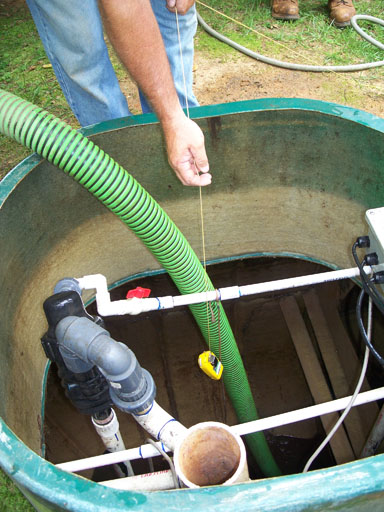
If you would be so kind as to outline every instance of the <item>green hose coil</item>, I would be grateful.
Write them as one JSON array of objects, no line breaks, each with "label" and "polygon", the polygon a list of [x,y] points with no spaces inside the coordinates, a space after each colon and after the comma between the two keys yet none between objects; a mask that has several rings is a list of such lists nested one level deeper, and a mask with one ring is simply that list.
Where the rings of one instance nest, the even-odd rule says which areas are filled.
[{"label": "green hose coil", "polygon": [[[157,203],[132,176],[96,145],[68,125],[42,109],[12,94],[0,89],[0,131],[37,153],[69,175],[82,185],[123,221],[141,240],[167,271],[175,283],[181,294],[201,292],[214,289],[198,258],[181,232]],[[190,306],[191,311],[206,341],[210,338],[210,344],[214,353],[219,353],[219,338],[221,346],[221,358],[224,368],[223,377],[227,392],[240,422],[245,422],[257,419],[258,415],[240,354],[226,315],[221,304],[215,302],[211,305],[215,319],[220,315],[221,324],[219,333],[218,322],[212,322],[208,319],[206,304],[201,304]],[[262,433],[247,435],[247,442],[260,468],[266,476],[278,476],[280,472]]]}]

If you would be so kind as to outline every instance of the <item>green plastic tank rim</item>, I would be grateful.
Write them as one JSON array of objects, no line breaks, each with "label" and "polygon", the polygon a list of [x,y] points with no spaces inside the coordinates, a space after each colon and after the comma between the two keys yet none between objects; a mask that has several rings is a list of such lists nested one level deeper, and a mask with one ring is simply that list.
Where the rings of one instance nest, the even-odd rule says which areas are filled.
[{"label": "green plastic tank rim", "polygon": [[[194,119],[207,118],[250,112],[289,110],[296,110],[316,112],[352,121],[380,132],[384,133],[384,119],[364,111],[357,109],[325,101],[307,99],[287,98],[267,98],[205,106],[190,108],[190,117]],[[158,123],[155,114],[150,113],[111,120],[86,127],[78,131],[88,137],[109,131],[118,130],[130,126],[138,126]],[[1,180],[0,195],[0,207],[21,179],[27,175],[36,165],[44,159],[38,155],[33,153],[18,164]]]},{"label": "green plastic tank rim", "polygon": [[[203,106],[195,107],[189,109],[191,119],[209,118],[221,116],[251,112],[288,110],[297,110],[315,112],[337,117],[355,122],[379,131],[384,132],[384,119],[375,115],[362,110],[326,101],[318,100],[295,98],[260,98],[262,99],[247,100],[235,102]],[[154,113],[148,113],[136,116],[132,116],[111,120],[86,127],[78,130],[87,137],[108,131],[116,130],[130,126],[134,126],[158,123],[157,119]]]},{"label": "green plastic tank rim", "polygon": [[[384,491],[384,454],[335,467],[311,472],[266,479],[229,486],[219,486],[197,489],[185,489],[181,491],[138,492],[115,490],[63,471],[41,458],[26,447],[0,418],[0,466],[21,489],[31,493],[45,504],[71,511],[87,511],[114,512],[133,509],[150,512],[176,511],[195,512],[197,506],[213,512],[220,512],[230,503],[231,509],[240,511],[264,510],[285,511],[334,510],[344,503],[358,504],[362,500],[365,505],[372,500],[379,506],[380,492]],[[349,510],[361,510],[352,506]]]}]

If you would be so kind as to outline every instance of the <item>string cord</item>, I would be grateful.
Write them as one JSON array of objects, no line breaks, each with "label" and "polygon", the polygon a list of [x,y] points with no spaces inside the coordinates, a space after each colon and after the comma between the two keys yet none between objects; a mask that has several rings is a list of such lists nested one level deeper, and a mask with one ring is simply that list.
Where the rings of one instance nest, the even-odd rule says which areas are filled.
[{"label": "string cord", "polygon": [[[205,291],[208,292],[208,280],[206,262],[205,230],[204,227],[203,201],[202,196],[202,188],[200,184],[199,189],[200,219],[201,233],[202,244],[203,264],[204,269]],[[186,111],[188,119],[190,118],[189,106],[188,101],[188,96],[185,72],[181,40],[180,28],[177,7],[175,7],[175,12],[177,32],[179,48],[181,68],[182,72],[184,92],[185,97]],[[208,347],[210,351],[210,348],[211,343],[210,336],[209,305],[208,300],[206,303],[207,325]],[[198,171],[196,165],[195,166],[196,173],[198,176]]]}]

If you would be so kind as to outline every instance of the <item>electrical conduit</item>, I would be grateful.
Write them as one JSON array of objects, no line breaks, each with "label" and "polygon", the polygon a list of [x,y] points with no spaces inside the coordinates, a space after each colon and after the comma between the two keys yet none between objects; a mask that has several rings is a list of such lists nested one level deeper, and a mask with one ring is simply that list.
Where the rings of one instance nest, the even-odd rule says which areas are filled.
[{"label": "electrical conduit", "polygon": [[[163,210],[132,176],[97,146],[66,124],[42,109],[12,94],[0,89],[0,131],[37,153],[61,169],[82,185],[123,221],[142,241],[168,272],[178,288],[181,294],[214,290],[212,283],[205,275],[203,267],[185,238]],[[221,305],[213,301],[212,306],[214,317],[218,319],[218,308],[220,308],[220,319],[221,357],[224,368],[224,380],[229,397],[241,423],[257,419],[258,415],[241,358],[227,318]],[[247,442],[265,476],[276,476],[280,473],[262,433],[248,435]],[[206,341],[208,340],[208,317],[205,304],[190,306],[191,311],[197,322]],[[219,353],[219,338],[218,321],[209,324],[211,348],[214,352]]]}]

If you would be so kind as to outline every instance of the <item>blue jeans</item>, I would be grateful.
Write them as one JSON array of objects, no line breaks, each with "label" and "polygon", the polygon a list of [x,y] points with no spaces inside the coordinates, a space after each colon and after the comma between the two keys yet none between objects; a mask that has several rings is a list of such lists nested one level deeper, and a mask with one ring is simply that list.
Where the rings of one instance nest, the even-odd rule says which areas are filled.
[{"label": "blue jeans", "polygon": [[[102,23],[96,0],[26,0],[48,57],[52,65],[59,83],[70,107],[82,126],[85,126],[107,120],[130,115],[126,99],[121,90],[110,60],[104,39]],[[164,43],[173,76],[176,89],[182,106],[186,106],[175,14],[167,10],[165,0],[151,0],[151,4],[157,20]],[[180,32],[189,106],[193,107],[199,105],[192,91],[193,41],[197,25],[195,6],[193,6],[185,16],[179,16]],[[143,112],[150,112],[151,108],[140,90],[140,98]]]}]

